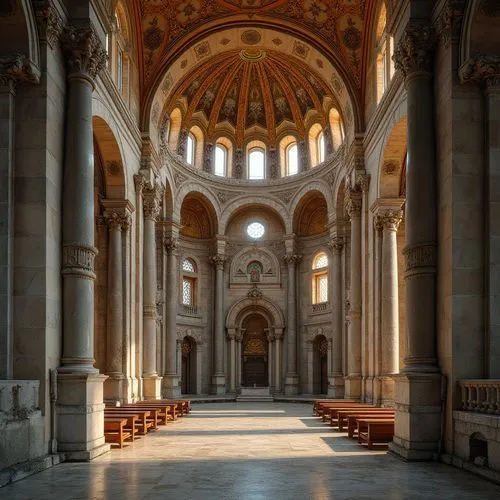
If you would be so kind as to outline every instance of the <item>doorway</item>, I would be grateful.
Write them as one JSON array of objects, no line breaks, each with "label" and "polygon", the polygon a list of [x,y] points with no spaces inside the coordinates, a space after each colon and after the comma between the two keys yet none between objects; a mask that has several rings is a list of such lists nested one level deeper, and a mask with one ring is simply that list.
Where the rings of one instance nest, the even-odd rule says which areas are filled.
[{"label": "doorway", "polygon": [[181,394],[196,394],[196,345],[194,340],[190,337],[186,336],[183,340],[181,347],[182,357],[181,382]]},{"label": "doorway", "polygon": [[268,326],[267,322],[264,317],[258,314],[252,314],[244,320],[242,327],[246,330],[243,337],[242,354],[242,385],[245,387],[269,387],[268,366],[269,361],[268,350],[268,343],[265,331]]},{"label": "doorway", "polygon": [[327,394],[328,388],[328,341],[324,335],[320,335],[315,338],[313,348],[314,351],[313,356],[313,392],[316,394]]}]

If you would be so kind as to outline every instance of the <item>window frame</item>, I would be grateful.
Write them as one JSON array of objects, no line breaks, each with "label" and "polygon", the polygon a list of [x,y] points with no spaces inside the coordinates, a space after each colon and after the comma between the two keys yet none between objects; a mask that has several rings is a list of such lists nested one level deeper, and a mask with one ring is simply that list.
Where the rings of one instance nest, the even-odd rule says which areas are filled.
[{"label": "window frame", "polygon": [[[266,151],[264,147],[256,145],[248,149],[247,158],[247,170],[248,174],[247,176],[248,180],[264,180],[266,177]],[[251,177],[251,164],[250,159],[252,154],[258,152],[262,153],[263,162],[262,163],[262,177]]]},{"label": "window frame", "polygon": [[[298,145],[297,141],[292,142],[286,146],[285,151],[285,175],[288,176],[297,175],[299,172],[299,162],[298,149]],[[296,168],[295,172],[291,172],[290,169],[290,150],[295,147],[296,155]]]},{"label": "window frame", "polygon": [[[186,140],[186,148],[185,157],[184,159],[186,163],[193,167],[195,167],[196,152],[196,148],[197,142],[195,135],[190,131],[189,130]],[[189,143],[190,139],[192,143],[191,154],[191,159],[190,161],[188,157],[189,153]]]},{"label": "window frame", "polygon": [[[319,251],[313,258],[312,265],[311,290],[312,294],[311,301],[312,305],[325,304],[329,302],[329,268],[330,260],[325,251]],[[327,260],[326,265],[317,268],[317,263],[324,255]],[[325,296],[322,298],[321,289],[321,284],[323,280],[326,280],[326,289]],[[320,300],[323,298],[327,300]]]},{"label": "window frame", "polygon": [[[196,262],[193,258],[189,257],[183,257],[181,266],[180,295],[180,301],[179,301],[182,306],[193,307],[197,307],[199,300],[198,291],[198,266]],[[191,303],[188,304],[184,302],[184,282],[189,282],[191,289],[190,297]],[[194,271],[189,271],[184,269],[184,262],[188,261],[193,267]]]},{"label": "window frame", "polygon": [[[214,167],[213,171],[215,176],[222,177],[227,177],[228,165],[228,156],[229,154],[228,149],[226,146],[219,142],[217,142],[215,146],[214,159]],[[221,150],[223,153],[223,173],[221,174],[217,173],[217,150]]]}]

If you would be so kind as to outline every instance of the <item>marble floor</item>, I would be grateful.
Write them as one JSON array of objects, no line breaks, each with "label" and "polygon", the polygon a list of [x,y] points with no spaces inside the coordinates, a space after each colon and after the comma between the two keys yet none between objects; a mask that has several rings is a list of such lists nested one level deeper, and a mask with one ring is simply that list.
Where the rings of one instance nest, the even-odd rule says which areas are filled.
[{"label": "marble floor", "polygon": [[378,499],[397,500],[500,499],[500,487],[454,468],[435,463],[404,463],[382,451],[368,451],[325,425],[311,415],[311,405],[283,403],[213,403],[195,405],[191,415],[139,440],[122,450],[115,450],[89,463],[64,463],[21,481],[0,489],[0,500],[110,499],[115,500],[155,499],[202,500],[305,500]]}]

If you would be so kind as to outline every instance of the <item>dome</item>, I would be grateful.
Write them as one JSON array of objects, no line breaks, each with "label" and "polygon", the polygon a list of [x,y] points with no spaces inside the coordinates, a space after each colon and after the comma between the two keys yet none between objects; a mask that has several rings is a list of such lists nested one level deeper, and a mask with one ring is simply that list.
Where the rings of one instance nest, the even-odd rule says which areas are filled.
[{"label": "dome", "polygon": [[261,140],[270,146],[276,146],[279,140],[286,135],[292,134],[299,139],[304,138],[311,123],[319,123],[323,128],[326,124],[330,104],[335,101],[326,83],[305,64],[297,59],[272,50],[256,48],[246,48],[219,54],[194,68],[175,89],[167,106],[167,113],[182,109],[182,127],[188,129],[195,125],[202,128],[206,141],[214,141],[222,135],[230,138],[237,147],[242,147],[251,140]]}]

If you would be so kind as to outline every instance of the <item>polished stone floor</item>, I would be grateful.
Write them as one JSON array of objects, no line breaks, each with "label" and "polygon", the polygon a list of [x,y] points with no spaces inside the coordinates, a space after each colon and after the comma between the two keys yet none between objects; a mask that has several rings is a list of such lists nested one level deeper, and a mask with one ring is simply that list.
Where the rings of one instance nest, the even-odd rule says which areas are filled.
[{"label": "polished stone floor", "polygon": [[115,500],[157,499],[196,500],[303,500],[378,499],[397,500],[500,499],[500,487],[451,467],[440,464],[404,463],[381,451],[369,452],[341,434],[334,432],[311,415],[311,405],[283,403],[214,403],[195,406],[191,415],[152,434],[121,450],[115,450],[87,464],[64,463],[0,490],[0,500],[110,499]]}]

